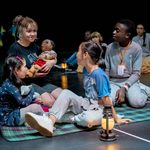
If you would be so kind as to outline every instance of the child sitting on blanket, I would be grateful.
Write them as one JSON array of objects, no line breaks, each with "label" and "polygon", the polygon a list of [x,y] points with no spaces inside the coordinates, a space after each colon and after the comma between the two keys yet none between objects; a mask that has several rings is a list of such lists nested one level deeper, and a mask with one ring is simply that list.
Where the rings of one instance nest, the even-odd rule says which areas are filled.
[{"label": "child sitting on blanket", "polygon": [[127,123],[131,121],[131,119],[125,119],[118,118],[112,103],[111,99],[109,98],[110,92],[110,85],[109,80],[107,76],[103,70],[99,67],[97,63],[99,60],[102,49],[101,48],[98,44],[91,42],[84,42],[86,43],[81,43],[77,55],[78,64],[83,66],[84,67],[83,72],[83,76],[84,74],[83,80],[85,92],[85,97],[82,97],[77,95],[71,91],[67,89],[64,89],[58,97],[51,109],[49,111],[48,116],[41,116],[34,113],[27,113],[25,117],[28,124],[32,127],[39,131],[43,136],[47,136],[51,137],[53,134],[54,127],[55,123],[62,119],[63,115],[67,113],[69,110],[75,114],[73,117],[68,117],[68,120],[70,120],[70,123],[75,123],[81,126],[89,127],[90,128],[94,126],[97,126],[101,124],[101,120],[103,116],[103,106],[107,105],[111,105],[113,115],[115,123]]},{"label": "child sitting on blanket", "polygon": [[[26,93],[22,91],[22,93],[20,90],[24,84],[23,80],[26,76],[27,70],[26,63],[24,59],[18,56],[11,56],[7,58],[6,59],[4,65],[3,79],[4,81],[1,86],[0,89],[0,126],[17,126],[22,125],[25,121],[25,114],[28,112],[32,112],[38,114],[43,114],[44,112],[42,108],[41,104],[35,103],[36,101],[40,101],[40,99],[45,99],[50,101],[53,100],[52,104],[53,104],[55,100],[54,98],[52,99],[50,94],[48,93],[42,88],[37,85],[33,84],[34,85],[30,87],[30,90]],[[40,96],[37,94],[38,92]],[[35,94],[36,91],[36,96]]]}]

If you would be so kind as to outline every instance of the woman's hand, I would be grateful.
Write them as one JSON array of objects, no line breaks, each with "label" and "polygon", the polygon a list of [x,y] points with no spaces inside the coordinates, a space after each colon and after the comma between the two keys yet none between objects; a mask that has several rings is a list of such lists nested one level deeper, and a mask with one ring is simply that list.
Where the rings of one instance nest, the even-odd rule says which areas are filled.
[{"label": "woman's hand", "polygon": [[36,72],[32,78],[38,78],[46,76],[50,71],[52,67],[56,64],[57,60],[58,59],[53,59],[55,60],[47,60],[46,62],[41,68],[38,72]]},{"label": "woman's hand", "polygon": [[52,60],[47,60],[46,62],[42,67],[40,71],[43,72],[49,72],[54,65],[56,64],[57,60],[58,59],[54,59]]}]

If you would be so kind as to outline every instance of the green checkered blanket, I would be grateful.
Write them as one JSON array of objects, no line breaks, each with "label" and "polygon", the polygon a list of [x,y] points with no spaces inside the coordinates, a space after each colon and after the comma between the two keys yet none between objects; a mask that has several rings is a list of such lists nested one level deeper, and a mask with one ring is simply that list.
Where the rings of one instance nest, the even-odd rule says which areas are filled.
[{"label": "green checkered blanket", "polygon": [[[37,130],[33,129],[30,127],[23,126],[17,127],[9,127],[3,126],[1,129],[2,136],[8,141],[17,141],[30,140],[42,138],[47,138],[39,134],[39,132]],[[74,125],[75,124],[71,124],[67,123],[69,124],[57,124],[55,125],[56,129],[55,131],[54,129],[54,134],[53,134],[54,136],[67,134],[69,133],[80,132],[78,131],[89,130],[86,128],[80,128]]]},{"label": "green checkered blanket", "polygon": [[115,109],[117,113],[117,114],[122,115],[126,118],[132,119],[134,121],[132,122],[136,122],[150,120],[150,108],[144,108],[136,109],[128,107],[124,105],[123,107],[116,107]]},{"label": "green checkered blanket", "polygon": [[[1,132],[3,137],[8,141],[19,141],[43,138],[47,138],[43,136],[42,136],[35,130],[29,127],[22,126],[18,127],[7,127],[5,126],[1,128]],[[125,106],[121,107],[115,107],[117,114],[122,115],[133,120],[133,122],[143,121],[148,120],[150,120],[150,108],[135,109]],[[54,136],[61,135],[65,134],[78,132],[88,130],[90,129],[84,128],[80,128],[73,124],[56,124],[56,130],[54,132]]]}]

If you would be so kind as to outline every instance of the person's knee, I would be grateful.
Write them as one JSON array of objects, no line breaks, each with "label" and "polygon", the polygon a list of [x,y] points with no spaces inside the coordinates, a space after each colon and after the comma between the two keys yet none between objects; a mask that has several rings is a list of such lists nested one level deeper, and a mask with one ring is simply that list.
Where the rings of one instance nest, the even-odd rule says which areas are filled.
[{"label": "person's knee", "polygon": [[141,98],[138,98],[136,97],[131,99],[130,97],[128,100],[129,104],[131,107],[140,108],[145,106],[146,105],[146,101]]},{"label": "person's knee", "polygon": [[76,94],[71,91],[67,89],[63,89],[65,90],[62,90],[61,95],[64,95],[68,97],[68,98],[74,96],[72,95]]},{"label": "person's knee", "polygon": [[62,88],[57,88],[51,92],[51,95],[56,99],[57,99],[59,95],[60,95],[63,90]]}]

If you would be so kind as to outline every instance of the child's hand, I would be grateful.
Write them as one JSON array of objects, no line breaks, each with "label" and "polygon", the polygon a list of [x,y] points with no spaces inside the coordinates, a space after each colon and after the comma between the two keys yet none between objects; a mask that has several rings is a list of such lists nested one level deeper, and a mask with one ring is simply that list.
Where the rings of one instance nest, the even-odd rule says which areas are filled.
[{"label": "child's hand", "polygon": [[35,100],[35,103],[42,104],[43,104],[43,102],[41,96],[39,97]]},{"label": "child's hand", "polygon": [[121,124],[125,124],[133,121],[134,120],[128,119],[117,118],[116,121],[116,123]]}]

